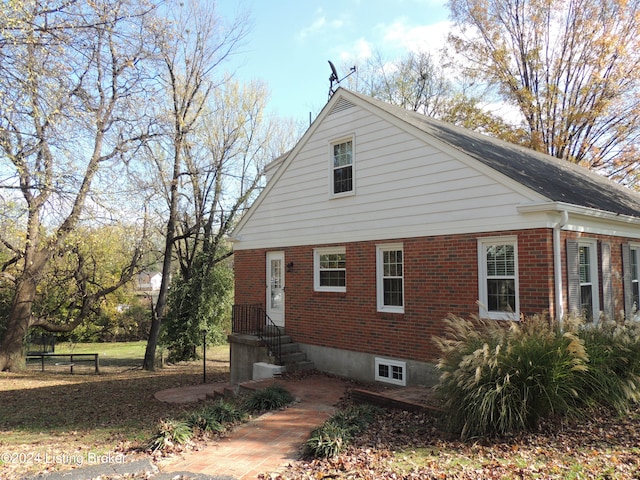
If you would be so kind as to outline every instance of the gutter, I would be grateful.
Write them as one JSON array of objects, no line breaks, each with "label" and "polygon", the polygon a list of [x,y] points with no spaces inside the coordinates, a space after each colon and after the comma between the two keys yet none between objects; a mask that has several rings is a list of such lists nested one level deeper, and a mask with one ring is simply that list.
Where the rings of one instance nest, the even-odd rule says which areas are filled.
[{"label": "gutter", "polygon": [[553,227],[553,243],[554,269],[555,303],[555,317],[558,325],[562,326],[564,314],[563,289],[562,274],[561,236],[561,231],[568,222],[569,215],[567,210],[565,209],[560,210],[560,219]]}]

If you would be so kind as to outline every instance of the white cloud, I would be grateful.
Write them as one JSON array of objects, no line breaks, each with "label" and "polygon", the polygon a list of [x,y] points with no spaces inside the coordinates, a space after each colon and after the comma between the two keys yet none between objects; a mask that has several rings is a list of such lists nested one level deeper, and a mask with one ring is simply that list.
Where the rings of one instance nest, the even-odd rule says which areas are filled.
[{"label": "white cloud", "polygon": [[330,21],[327,20],[327,16],[322,8],[318,8],[314,13],[315,18],[312,23],[300,30],[297,35],[298,39],[303,40],[308,37],[316,34],[325,32],[327,29],[336,30],[344,27],[346,23],[343,19],[339,18],[333,19]]},{"label": "white cloud", "polygon": [[383,37],[386,47],[412,52],[426,52],[437,53],[446,43],[447,37],[453,26],[451,22],[447,21],[443,21],[428,25],[412,26],[408,25],[404,19],[395,20],[392,24],[383,27]]},{"label": "white cloud", "polygon": [[373,52],[373,48],[370,42],[368,42],[365,38],[361,37],[352,44],[348,49],[344,49],[339,53],[339,57],[341,61],[347,63],[366,60],[372,56]]}]

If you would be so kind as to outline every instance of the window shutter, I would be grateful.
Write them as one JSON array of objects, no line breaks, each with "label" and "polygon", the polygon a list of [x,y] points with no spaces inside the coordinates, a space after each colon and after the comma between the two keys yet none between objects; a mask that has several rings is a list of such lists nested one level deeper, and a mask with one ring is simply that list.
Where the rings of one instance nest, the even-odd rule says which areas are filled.
[{"label": "window shutter", "polygon": [[611,244],[603,242],[601,244],[601,258],[602,280],[603,304],[603,310],[608,319],[613,319],[613,306],[612,283],[611,258]]},{"label": "window shutter", "polygon": [[633,296],[632,283],[631,260],[631,248],[629,244],[622,244],[622,259],[623,277],[624,299],[625,318],[630,320],[633,312]]},{"label": "window shutter", "polygon": [[570,314],[580,314],[580,283],[579,260],[579,255],[578,242],[567,238],[566,245],[568,292],[568,310]]}]

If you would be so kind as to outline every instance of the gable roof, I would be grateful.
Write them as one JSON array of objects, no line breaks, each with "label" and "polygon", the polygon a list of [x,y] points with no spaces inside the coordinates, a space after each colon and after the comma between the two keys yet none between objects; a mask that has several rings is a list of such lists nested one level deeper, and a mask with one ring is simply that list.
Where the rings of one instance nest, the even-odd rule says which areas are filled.
[{"label": "gable roof", "polygon": [[346,98],[353,96],[415,127],[528,188],[535,191],[554,202],[561,202],[609,212],[616,214],[640,217],[640,194],[635,192],[581,166],[535,151],[444,122],[339,87],[335,94],[343,93]]},{"label": "gable roof", "polygon": [[313,136],[325,119],[332,114],[357,106],[377,116],[414,135],[423,135],[423,140],[437,148],[446,148],[454,156],[470,165],[476,163],[486,173],[495,171],[495,180],[504,182],[509,179],[511,188],[518,184],[522,189],[535,195],[542,203],[532,204],[536,211],[544,211],[548,202],[550,212],[561,206],[564,211],[568,205],[606,213],[610,217],[624,216],[626,223],[640,224],[640,194],[618,184],[585,168],[560,159],[437,120],[339,87],[293,149],[274,160],[269,166],[267,184],[246,214],[241,218],[232,233],[233,240],[239,240],[242,231],[292,162]]}]

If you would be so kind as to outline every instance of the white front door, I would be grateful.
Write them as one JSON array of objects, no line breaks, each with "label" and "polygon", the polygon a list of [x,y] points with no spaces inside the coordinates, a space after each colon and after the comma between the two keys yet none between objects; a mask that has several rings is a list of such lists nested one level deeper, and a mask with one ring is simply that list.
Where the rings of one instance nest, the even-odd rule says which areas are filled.
[{"label": "white front door", "polygon": [[267,252],[267,266],[266,264],[267,290],[266,295],[267,313],[273,322],[280,327],[284,327],[285,321],[284,313],[285,303],[285,275],[284,252],[278,251],[276,252]]}]

